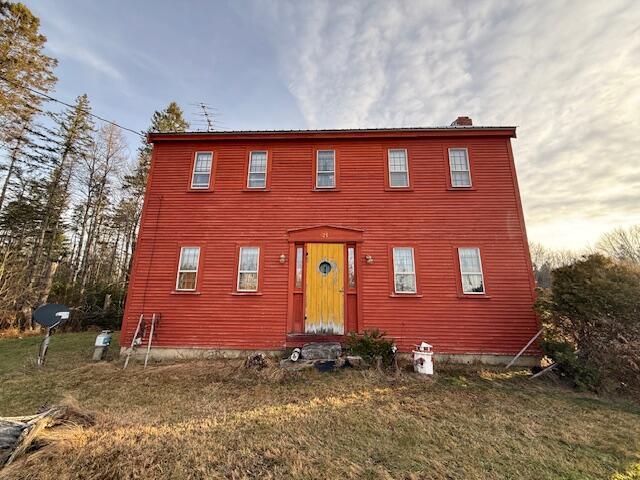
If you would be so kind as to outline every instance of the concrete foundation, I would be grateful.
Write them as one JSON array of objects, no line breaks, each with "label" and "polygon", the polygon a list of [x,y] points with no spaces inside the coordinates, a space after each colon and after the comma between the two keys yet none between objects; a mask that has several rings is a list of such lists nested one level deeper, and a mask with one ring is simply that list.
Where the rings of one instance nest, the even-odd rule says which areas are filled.
[{"label": "concrete foundation", "polygon": [[[283,350],[260,350],[226,349],[193,348],[173,347],[152,347],[150,351],[149,358],[153,360],[180,360],[203,359],[224,359],[243,358],[254,353],[263,353],[268,356],[280,358],[284,352]],[[146,346],[136,348],[132,357],[137,358],[143,358],[146,354]],[[128,347],[120,347],[120,356],[126,355]]]},{"label": "concrete foundation", "polygon": [[[259,352],[271,357],[280,358],[284,355],[284,350],[258,350],[224,349],[165,347],[152,347],[149,357],[152,360],[178,360],[201,359],[223,359],[244,358],[251,354]],[[434,353],[434,363],[469,364],[500,365],[507,365],[515,355],[493,354],[442,354]],[[541,357],[532,355],[522,355],[513,366],[528,367],[539,365]],[[144,358],[146,351],[145,346],[136,349],[133,356],[137,358]],[[399,353],[400,357],[411,361],[412,353]],[[120,347],[120,356],[125,355],[129,347]]]}]

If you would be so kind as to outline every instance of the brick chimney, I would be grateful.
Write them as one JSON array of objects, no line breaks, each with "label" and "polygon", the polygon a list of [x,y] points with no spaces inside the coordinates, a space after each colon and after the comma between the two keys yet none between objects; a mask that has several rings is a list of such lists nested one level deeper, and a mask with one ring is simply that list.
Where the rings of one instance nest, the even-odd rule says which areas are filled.
[{"label": "brick chimney", "polygon": [[453,126],[471,126],[473,125],[472,120],[470,117],[466,116],[460,116],[450,125]]}]

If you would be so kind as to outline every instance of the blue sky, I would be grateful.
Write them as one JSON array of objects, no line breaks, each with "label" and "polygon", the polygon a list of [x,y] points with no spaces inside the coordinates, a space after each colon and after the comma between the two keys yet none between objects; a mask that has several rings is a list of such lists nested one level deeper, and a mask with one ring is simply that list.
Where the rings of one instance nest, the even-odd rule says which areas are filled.
[{"label": "blue sky", "polygon": [[[96,113],[139,131],[147,127],[151,113],[175,99],[195,128],[200,126],[196,102],[215,106],[219,129],[263,129],[448,125],[457,115],[469,115],[479,125],[518,125],[514,149],[530,239],[555,247],[581,248],[608,229],[640,223],[640,4],[636,1],[408,1],[208,1],[38,1],[26,2],[40,18],[50,53],[60,60],[55,96],[67,101],[86,91]],[[132,152],[138,140],[130,134]]]}]

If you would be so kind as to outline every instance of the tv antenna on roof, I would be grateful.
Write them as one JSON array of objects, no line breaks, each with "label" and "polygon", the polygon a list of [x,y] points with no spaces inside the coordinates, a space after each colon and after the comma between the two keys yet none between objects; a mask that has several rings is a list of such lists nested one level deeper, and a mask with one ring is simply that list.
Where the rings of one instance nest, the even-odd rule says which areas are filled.
[{"label": "tv antenna on roof", "polygon": [[218,110],[203,102],[199,102],[191,105],[197,107],[199,111],[195,114],[200,118],[197,122],[200,126],[204,127],[204,131],[209,132],[215,131],[215,127],[217,123],[214,118],[214,114]]}]

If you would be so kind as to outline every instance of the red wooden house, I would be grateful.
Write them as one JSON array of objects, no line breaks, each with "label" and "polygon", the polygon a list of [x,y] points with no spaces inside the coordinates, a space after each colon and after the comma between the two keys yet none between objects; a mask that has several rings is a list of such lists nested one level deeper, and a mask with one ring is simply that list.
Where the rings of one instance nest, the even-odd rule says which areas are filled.
[{"label": "red wooden house", "polygon": [[511,146],[516,127],[475,127],[467,117],[461,117],[449,127],[423,128],[173,133],[150,134],[154,149],[123,323],[122,346],[129,345],[140,315],[162,314],[152,354],[189,356],[212,352],[235,353],[245,350],[277,351],[311,341],[340,340],[348,333],[378,328],[395,339],[401,352],[424,340],[434,345],[436,353],[498,362],[518,352],[539,329],[533,311],[534,283]]}]

